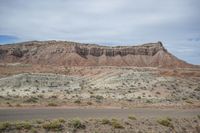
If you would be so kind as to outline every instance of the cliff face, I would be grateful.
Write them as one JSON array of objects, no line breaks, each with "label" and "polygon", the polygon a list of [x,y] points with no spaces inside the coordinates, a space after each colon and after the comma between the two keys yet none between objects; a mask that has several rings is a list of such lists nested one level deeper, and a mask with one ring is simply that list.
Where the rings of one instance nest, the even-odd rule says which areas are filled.
[{"label": "cliff face", "polygon": [[36,64],[49,64],[54,65],[77,66],[99,66],[103,65],[114,66],[128,66],[149,67],[191,67],[192,65],[178,59],[174,56],[167,52],[167,51],[163,46],[161,42],[153,43],[146,44],[138,46],[121,46],[113,47],[103,46],[92,44],[82,44],[73,42],[59,41],[34,41],[30,42],[25,42],[16,44],[4,45],[0,45],[0,63],[11,63],[18,62]]},{"label": "cliff face", "polygon": [[88,47],[84,45],[83,46],[79,45],[76,45],[75,48],[75,52],[80,55],[85,57],[89,55],[96,56],[98,57],[103,55],[108,56],[115,56],[119,55],[120,56],[135,55],[139,55],[154,56],[159,50],[163,50],[166,51],[163,46],[161,42],[160,42],[153,44],[149,44],[138,46],[120,47],[102,47],[96,46],[92,47]]}]

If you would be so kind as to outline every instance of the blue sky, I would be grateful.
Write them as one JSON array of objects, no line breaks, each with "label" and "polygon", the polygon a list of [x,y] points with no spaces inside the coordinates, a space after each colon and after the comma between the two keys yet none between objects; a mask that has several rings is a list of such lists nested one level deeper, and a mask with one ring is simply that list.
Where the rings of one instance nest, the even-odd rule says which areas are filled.
[{"label": "blue sky", "polygon": [[169,51],[179,58],[194,64],[200,64],[200,0],[168,0],[164,1],[160,0],[0,0],[0,44],[34,40],[65,40],[82,42],[87,43],[94,43],[108,45],[134,45],[152,42],[162,41],[164,45]]}]

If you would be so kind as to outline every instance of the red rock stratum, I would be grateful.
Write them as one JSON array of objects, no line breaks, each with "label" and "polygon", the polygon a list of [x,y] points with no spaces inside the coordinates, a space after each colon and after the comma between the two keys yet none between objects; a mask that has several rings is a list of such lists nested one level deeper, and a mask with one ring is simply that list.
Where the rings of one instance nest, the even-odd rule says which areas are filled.
[{"label": "red rock stratum", "polygon": [[47,65],[72,66],[124,66],[147,67],[193,67],[193,65],[187,63],[179,59],[171,54],[166,50],[161,42],[154,43],[150,43],[137,46],[118,46],[112,47],[93,44],[85,44],[73,42],[61,41],[31,41],[29,42],[25,42],[13,44],[1,45],[0,48],[0,63],[14,63],[18,62],[23,63]]}]

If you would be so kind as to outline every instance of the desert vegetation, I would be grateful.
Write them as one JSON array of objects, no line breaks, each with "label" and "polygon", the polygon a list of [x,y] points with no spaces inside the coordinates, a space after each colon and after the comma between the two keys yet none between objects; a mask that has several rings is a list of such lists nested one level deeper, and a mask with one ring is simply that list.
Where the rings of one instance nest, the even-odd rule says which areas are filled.
[{"label": "desert vegetation", "polygon": [[107,118],[101,118],[97,119],[93,118],[85,119],[76,118],[70,119],[63,119],[63,118],[48,120],[40,120],[22,121],[4,122],[0,122],[0,132],[4,133],[19,132],[29,132],[33,133],[46,132],[67,132],[71,133],[78,132],[76,133],[89,132],[94,132],[98,133],[109,132],[122,132],[126,133],[133,132],[150,132],[148,131],[155,132],[199,132],[200,130],[200,120],[198,117],[194,118],[171,118],[167,117],[159,118],[140,118],[134,119],[136,118],[131,115],[129,117],[125,119]]},{"label": "desert vegetation", "polygon": [[[39,105],[46,106],[65,106],[69,105],[78,106],[85,106],[108,105],[129,107],[162,104],[169,105],[194,106],[199,105],[200,96],[199,85],[199,77],[187,76],[189,77],[168,76],[160,75],[160,70],[153,68],[134,68],[102,67],[89,67],[83,68],[79,67],[75,68],[67,68],[71,73],[66,75],[43,73],[24,73],[16,75],[7,76],[0,79],[0,84],[1,88],[0,99],[1,101],[0,106],[14,107],[19,106],[35,106]],[[60,72],[63,69],[59,68]],[[28,66],[25,66],[26,70]]]}]

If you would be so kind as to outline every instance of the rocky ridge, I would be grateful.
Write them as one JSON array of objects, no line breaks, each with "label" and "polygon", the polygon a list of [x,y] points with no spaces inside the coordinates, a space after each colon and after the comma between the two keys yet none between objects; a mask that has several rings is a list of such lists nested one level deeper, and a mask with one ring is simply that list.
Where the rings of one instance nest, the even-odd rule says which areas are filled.
[{"label": "rocky ridge", "polygon": [[185,62],[177,58],[171,54],[166,50],[161,42],[144,44],[139,46],[118,46],[114,47],[104,46],[93,44],[83,44],[74,42],[60,41],[31,41],[29,42],[25,42],[13,44],[1,45],[0,48],[0,63],[14,63],[19,62],[31,64],[41,64],[69,66],[125,66],[148,67],[192,67],[192,65]]}]

